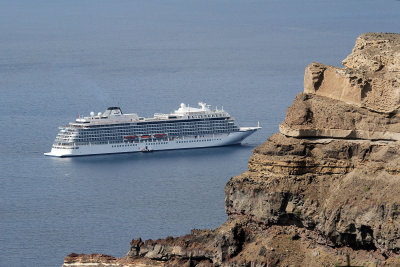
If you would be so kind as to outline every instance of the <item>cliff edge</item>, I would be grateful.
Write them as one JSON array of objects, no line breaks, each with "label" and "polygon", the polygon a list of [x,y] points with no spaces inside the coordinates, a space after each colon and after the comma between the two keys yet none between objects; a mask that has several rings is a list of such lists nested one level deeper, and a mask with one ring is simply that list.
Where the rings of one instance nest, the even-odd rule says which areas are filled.
[{"label": "cliff edge", "polygon": [[130,250],[124,259],[103,255],[83,255],[71,254],[64,259],[64,266],[154,266],[336,266],[349,264],[363,266],[387,266],[400,265],[400,117],[398,113],[400,104],[400,34],[378,33],[366,33],[358,37],[353,51],[343,62],[343,69],[314,62],[306,68],[304,80],[304,92],[297,95],[280,127],[280,132],[273,135],[266,142],[254,149],[250,159],[248,171],[231,179],[225,187],[225,198],[228,220],[217,229],[207,230],[194,230],[188,235],[175,238],[142,241],[140,238],[132,241]]}]

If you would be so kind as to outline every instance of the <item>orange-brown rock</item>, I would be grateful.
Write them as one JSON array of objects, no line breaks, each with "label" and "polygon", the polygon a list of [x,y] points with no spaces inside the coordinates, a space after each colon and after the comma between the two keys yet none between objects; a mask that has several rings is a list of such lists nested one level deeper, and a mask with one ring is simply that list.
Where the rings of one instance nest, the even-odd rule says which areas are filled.
[{"label": "orange-brown rock", "polygon": [[297,137],[323,137],[380,140],[400,140],[400,117],[399,113],[400,101],[400,38],[398,34],[384,34],[368,33],[360,36],[357,40],[353,51],[343,62],[344,68],[329,66],[318,63],[312,63],[306,69],[304,79],[304,94],[297,96],[292,106],[288,109],[286,119],[280,126],[280,132],[288,136]]},{"label": "orange-brown rock", "polygon": [[356,139],[375,140],[400,140],[400,116],[396,114],[384,114],[373,112],[369,110],[334,99],[313,94],[308,94],[302,93],[297,95],[292,105],[287,110],[287,116],[280,126],[280,132],[286,136],[299,137],[311,137]]},{"label": "orange-brown rock", "polygon": [[400,104],[400,38],[399,34],[382,33],[367,33],[360,36],[357,40],[354,48],[351,54],[342,62],[345,68],[340,68],[331,66],[327,66],[319,63],[312,63],[306,68],[304,80],[304,92],[324,96],[368,109],[375,112],[388,113],[397,112],[399,108]]}]

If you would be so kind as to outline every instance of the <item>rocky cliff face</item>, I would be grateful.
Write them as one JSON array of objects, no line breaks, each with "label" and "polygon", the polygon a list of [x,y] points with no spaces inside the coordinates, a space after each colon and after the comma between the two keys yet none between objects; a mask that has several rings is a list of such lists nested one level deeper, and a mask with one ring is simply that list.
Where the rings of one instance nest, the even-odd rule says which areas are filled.
[{"label": "rocky cliff face", "polygon": [[248,171],[231,179],[225,187],[228,221],[215,230],[193,230],[191,234],[182,237],[143,241],[139,239],[131,241],[131,249],[125,258],[118,259],[102,255],[80,255],[72,254],[66,257],[64,266],[82,266],[92,262],[96,266],[325,266],[344,265],[348,260],[354,265],[400,265],[400,196],[400,117],[398,113],[400,102],[400,35],[368,33],[358,37],[352,53],[343,61],[344,69],[312,62],[305,70],[304,92],[297,95],[284,121],[280,126],[280,131],[254,150],[249,162]]}]

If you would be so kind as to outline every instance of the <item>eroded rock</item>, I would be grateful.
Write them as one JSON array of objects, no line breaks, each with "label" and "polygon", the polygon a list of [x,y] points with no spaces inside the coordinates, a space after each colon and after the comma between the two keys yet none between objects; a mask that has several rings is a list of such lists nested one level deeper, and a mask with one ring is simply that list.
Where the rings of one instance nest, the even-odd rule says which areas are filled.
[{"label": "eroded rock", "polygon": [[399,34],[384,34],[368,33],[360,36],[357,40],[354,48],[351,54],[342,62],[345,68],[340,68],[317,63],[312,63],[306,68],[304,80],[304,92],[324,96],[342,101],[346,103],[363,107],[369,110],[381,113],[393,113],[398,111],[400,104],[400,41]]}]

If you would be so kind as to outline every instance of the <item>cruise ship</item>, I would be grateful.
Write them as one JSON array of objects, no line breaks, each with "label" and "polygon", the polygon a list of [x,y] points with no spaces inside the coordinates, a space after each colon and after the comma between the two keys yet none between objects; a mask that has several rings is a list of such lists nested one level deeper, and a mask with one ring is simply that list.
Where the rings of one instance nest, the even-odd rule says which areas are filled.
[{"label": "cruise ship", "polygon": [[211,109],[209,105],[200,102],[198,109],[182,103],[180,108],[169,114],[163,114],[157,113],[151,118],[140,117],[136,114],[123,114],[119,107],[110,107],[103,113],[99,112],[96,116],[92,111],[89,116],[79,118],[65,126],[59,127],[59,132],[52,146],[51,152],[43,153],[48,156],[64,157],[133,152],[146,152],[166,150],[211,147],[238,144],[260,128],[259,124],[255,127],[238,127],[235,123],[234,118],[222,109]]}]

